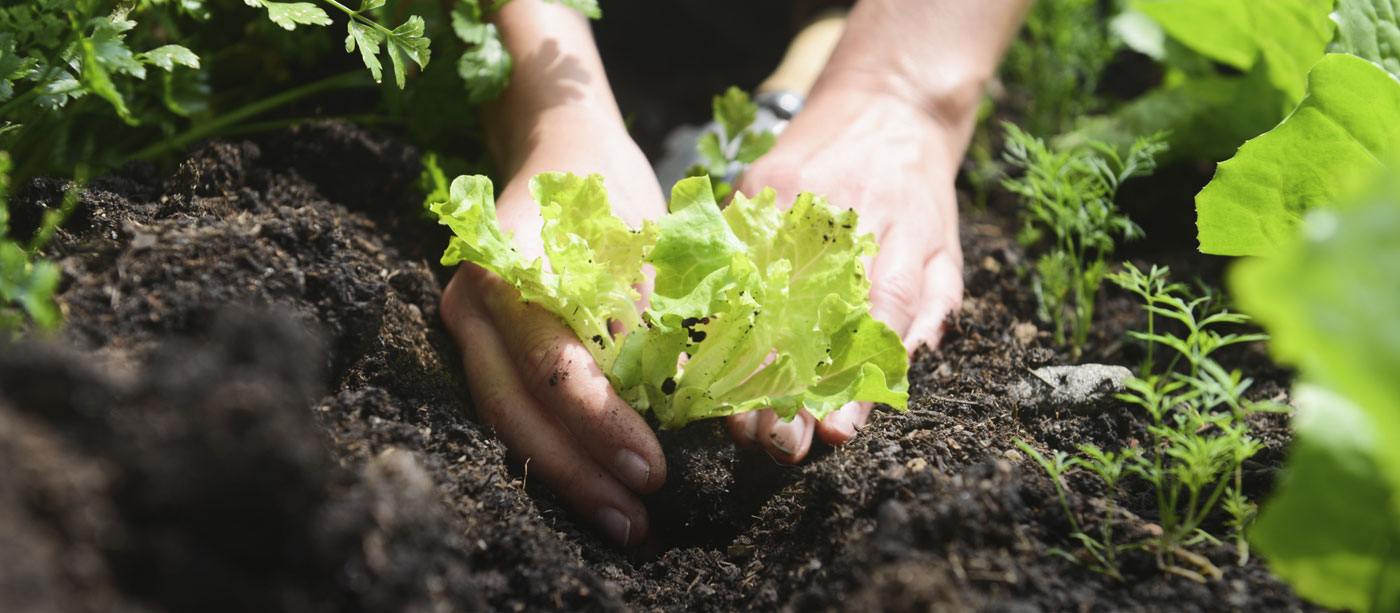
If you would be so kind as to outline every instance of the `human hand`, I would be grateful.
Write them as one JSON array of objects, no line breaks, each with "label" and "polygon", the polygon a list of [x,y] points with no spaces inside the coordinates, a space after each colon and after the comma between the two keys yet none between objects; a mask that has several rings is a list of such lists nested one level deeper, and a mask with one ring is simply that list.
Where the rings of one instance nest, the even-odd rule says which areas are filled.
[{"label": "human hand", "polygon": [[[824,195],[837,208],[854,208],[859,214],[859,231],[874,233],[880,251],[867,266],[871,280],[871,314],[898,333],[911,353],[922,345],[937,347],[946,315],[960,304],[963,290],[954,180],[966,139],[959,126],[948,126],[922,109],[893,96],[846,88],[815,95],[779,138],[773,150],[757,161],[738,181],[738,191],[751,195],[768,186],[777,190],[779,203],[792,203],[800,190]],[[728,417],[730,435],[742,446],[761,449],[780,462],[796,463],[808,453],[814,435],[831,445],[847,443],[868,418],[871,403],[851,403],[818,422],[804,409],[790,422],[782,422],[771,409]]]},{"label": "human hand", "polygon": [[[561,499],[624,548],[641,544],[648,530],[648,517],[638,495],[653,492],[665,481],[666,465],[660,446],[645,419],[618,397],[586,348],[560,319],[537,305],[523,303],[517,290],[489,271],[468,263],[461,265],[441,298],[441,315],[461,354],[478,417],[493,428],[516,460],[525,461],[529,476],[547,484]],[[644,156],[623,130],[584,111],[563,110],[533,128],[541,138],[517,164],[496,205],[502,228],[514,232],[516,245],[528,259],[544,255],[540,234],[543,221],[529,191],[529,178],[545,170],[603,174],[615,213],[638,228],[643,218],[658,218],[665,210],[660,189]]]}]

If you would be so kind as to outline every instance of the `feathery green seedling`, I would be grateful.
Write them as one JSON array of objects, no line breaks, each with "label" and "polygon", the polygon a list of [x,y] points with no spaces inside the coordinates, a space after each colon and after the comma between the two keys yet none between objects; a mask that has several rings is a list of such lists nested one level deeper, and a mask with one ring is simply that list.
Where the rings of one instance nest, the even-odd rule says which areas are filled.
[{"label": "feathery green seedling", "polygon": [[[1127,264],[1125,270],[1110,274],[1107,278],[1119,286],[1139,296],[1146,305],[1161,306],[1165,304],[1162,297],[1185,289],[1185,285],[1167,282],[1168,269],[1154,264],[1148,273],[1144,273],[1131,264]],[[1146,342],[1146,356],[1140,367],[1140,372],[1149,373],[1155,370],[1154,354],[1156,343]],[[1147,335],[1152,336],[1156,334],[1156,314],[1148,310]]]},{"label": "feathery green seedling", "polygon": [[1192,299],[1181,284],[1167,283],[1168,268],[1160,268],[1144,274],[1132,264],[1125,264],[1125,272],[1112,278],[1117,284],[1143,296],[1147,313],[1177,321],[1186,329],[1183,336],[1158,332],[1128,332],[1131,337],[1170,349],[1176,353],[1161,373],[1144,372],[1144,378],[1130,379],[1119,399],[1143,407],[1151,419],[1149,452],[1129,468],[1155,486],[1162,534],[1153,545],[1163,570],[1199,580],[1201,574],[1176,566],[1168,558],[1173,556],[1188,560],[1215,577],[1220,571],[1184,549],[1199,538],[1212,538],[1201,530],[1202,524],[1223,498],[1242,562],[1249,554],[1242,533],[1254,510],[1242,494],[1242,463],[1261,449],[1259,442],[1248,435],[1247,414],[1272,409],[1272,404],[1248,402],[1243,396],[1253,382],[1236,371],[1228,371],[1211,356],[1225,346],[1268,338],[1261,334],[1222,334],[1213,328],[1220,325],[1246,323],[1249,317],[1225,310],[1212,292]]},{"label": "feathery green seedling", "polygon": [[[1259,334],[1221,334],[1213,328],[1219,325],[1245,323],[1245,316],[1223,309],[1214,295],[1190,298],[1184,285],[1167,282],[1167,268],[1155,268],[1147,274],[1128,264],[1125,272],[1111,277],[1119,284],[1143,297],[1148,313],[1180,322],[1186,330],[1184,337],[1158,331],[1128,333],[1152,346],[1160,344],[1176,353],[1164,369],[1128,379],[1119,400],[1141,407],[1149,418],[1147,446],[1108,452],[1091,445],[1079,445],[1080,457],[1069,457],[1059,450],[1052,461],[1017,441],[1053,478],[1066,513],[1071,513],[1060,477],[1073,468],[1084,468],[1105,484],[1106,510],[1096,538],[1090,537],[1077,519],[1071,518],[1072,538],[1082,542],[1097,562],[1088,567],[1119,579],[1118,554],[1124,547],[1142,546],[1154,552],[1159,568],[1169,573],[1199,581],[1221,577],[1221,572],[1210,560],[1188,549],[1198,543],[1220,541],[1202,528],[1216,509],[1223,511],[1242,564],[1248,560],[1248,546],[1243,533],[1255,514],[1255,505],[1243,495],[1242,464],[1260,450],[1262,445],[1248,434],[1247,415],[1257,411],[1276,410],[1270,403],[1253,403],[1243,397],[1252,382],[1237,371],[1228,371],[1212,357],[1223,346],[1265,338]],[[1118,544],[1113,541],[1112,522],[1118,488],[1131,475],[1153,486],[1161,534],[1138,544]],[[1061,551],[1053,552],[1076,561],[1080,560]],[[1194,570],[1177,562],[1186,561]]]},{"label": "feathery green seedling", "polygon": [[[1054,450],[1050,457],[1046,457],[1020,438],[1013,438],[1013,442],[1033,459],[1050,477],[1063,511],[1071,527],[1071,537],[1081,542],[1096,562],[1088,565],[1091,569],[1122,580],[1117,561],[1117,548],[1113,545],[1111,529],[1108,525],[1113,511],[1111,494],[1107,507],[1102,540],[1096,539],[1083,531],[1068,501],[1063,475],[1075,467],[1090,466],[1090,462],[1071,456],[1063,450]],[[1115,457],[1097,454],[1103,462],[1090,467],[1094,471],[1104,470],[1114,477],[1115,484],[1121,473],[1126,455]],[[1080,558],[1061,548],[1051,548],[1048,552],[1078,564],[1083,563]]]},{"label": "feathery green seedling", "polygon": [[1006,162],[1024,171],[1021,176],[1004,180],[1003,185],[1021,198],[1025,213],[1025,225],[1017,239],[1029,248],[1046,241],[1045,251],[1036,259],[1031,282],[1039,303],[1041,319],[1051,322],[1057,344],[1068,341],[1076,357],[1087,341],[1096,295],[1107,272],[1106,259],[1113,253],[1116,241],[1139,238],[1143,231],[1113,204],[1118,188],[1128,178],[1150,174],[1155,168],[1155,157],[1165,149],[1161,135],[1138,140],[1125,155],[1099,142],[1065,151],[1054,151],[1042,141],[1008,122],[1006,129]]}]

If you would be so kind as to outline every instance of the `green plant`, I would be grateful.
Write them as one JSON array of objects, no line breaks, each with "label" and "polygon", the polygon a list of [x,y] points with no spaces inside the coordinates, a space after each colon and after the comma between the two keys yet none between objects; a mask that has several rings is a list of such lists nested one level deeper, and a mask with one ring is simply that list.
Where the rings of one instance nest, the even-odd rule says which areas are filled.
[{"label": "green plant", "polygon": [[1248,538],[1268,557],[1271,569],[1295,588],[1299,594],[1325,607],[1367,612],[1400,610],[1400,409],[1400,247],[1400,188],[1393,176],[1382,178],[1376,189],[1354,200],[1316,208],[1305,217],[1295,236],[1278,245],[1271,256],[1240,261],[1228,275],[1234,297],[1272,334],[1271,352],[1278,360],[1299,369],[1292,396],[1297,411],[1292,423],[1295,436],[1276,491],[1265,503]]},{"label": "green plant", "polygon": [[34,258],[35,254],[44,248],[66,216],[71,212],[81,191],[80,181],[70,185],[60,206],[46,211],[33,237],[25,245],[9,234],[9,213],[6,195],[9,190],[10,155],[0,150],[0,336],[12,336],[24,329],[29,321],[42,331],[52,331],[61,323],[62,314],[53,297],[60,281],[61,271],[55,263]]},{"label": "green plant", "polygon": [[[1274,336],[1270,351],[1282,362],[1296,366],[1294,439],[1280,484],[1259,515],[1249,539],[1270,558],[1271,568],[1305,597],[1327,607],[1360,611],[1391,611],[1400,608],[1400,422],[1400,316],[1400,253],[1393,238],[1400,230],[1400,185],[1392,174],[1400,154],[1391,142],[1400,127],[1396,112],[1400,91],[1394,76],[1400,61],[1395,41],[1399,18],[1389,2],[1341,0],[1334,14],[1339,34],[1309,75],[1307,96],[1287,121],[1247,145],[1197,198],[1203,250],[1263,254],[1235,265],[1228,276],[1233,294]],[[1249,177],[1286,177],[1287,183],[1249,185]],[[1314,159],[1292,158],[1288,152],[1318,152]]]},{"label": "green plant", "polygon": [[[1154,264],[1148,273],[1143,273],[1133,265],[1125,265],[1125,270],[1110,274],[1107,278],[1119,286],[1139,296],[1147,306],[1167,307],[1167,297],[1185,290],[1185,286],[1167,281],[1169,270]],[[1139,368],[1140,372],[1147,373],[1156,371],[1155,352],[1156,343],[1148,342],[1146,346],[1146,354],[1143,362]],[[1156,334],[1156,312],[1148,309],[1147,334],[1149,338]]]},{"label": "green plant", "polygon": [[758,107],[743,90],[731,86],[724,94],[715,96],[712,102],[713,117],[718,129],[706,132],[698,141],[697,148],[705,163],[696,165],[687,171],[687,177],[708,176],[713,186],[716,202],[725,202],[733,192],[733,185],[727,180],[740,174],[744,169],[772,148],[776,139],[772,131],[757,131],[753,126],[757,116]]},{"label": "green plant", "polygon": [[[13,153],[17,181],[36,175],[66,175],[80,162],[98,173],[132,159],[155,159],[207,138],[244,131],[273,129],[303,120],[294,109],[312,96],[349,112],[337,116],[365,122],[402,124],[421,146],[442,150],[443,132],[459,141],[478,132],[475,115],[462,109],[463,92],[472,105],[497,95],[508,82],[512,63],[487,15],[504,3],[470,0],[439,3],[416,0],[363,0],[356,9],[336,0],[301,2],[249,0],[232,5],[194,0],[144,0],[116,4],[94,0],[37,0],[0,7],[0,149]],[[594,0],[556,0],[596,18],[599,13]],[[344,20],[344,38],[321,29]],[[362,63],[364,68],[340,72],[345,60]],[[450,65],[429,64],[431,55],[445,56]],[[339,40],[354,58],[337,57]],[[363,96],[353,91],[377,88],[380,96]],[[254,123],[255,118],[275,113],[283,117]],[[391,71],[394,85],[376,86]],[[215,92],[211,83],[237,84]],[[417,68],[418,79],[406,79]]]},{"label": "green plant", "polygon": [[1069,341],[1076,356],[1087,341],[1097,291],[1107,271],[1106,260],[1113,253],[1116,239],[1129,240],[1140,236],[1141,230],[1113,203],[1118,188],[1127,178],[1149,174],[1155,167],[1155,156],[1165,149],[1160,136],[1138,140],[1124,156],[1112,147],[1098,143],[1065,151],[1053,150],[1045,142],[1008,123],[1006,128],[1006,162],[1024,172],[1021,176],[1004,179],[1003,185],[1021,198],[1026,220],[1019,238],[1028,248],[1045,240],[1046,247],[1035,263],[1032,282],[1040,307],[1041,318],[1051,323],[1057,344]]},{"label": "green plant", "polygon": [[1334,29],[1329,17],[1333,0],[1131,0],[1111,25],[1129,47],[1158,61],[1164,73],[1159,86],[1107,115],[1090,118],[1065,138],[1066,144],[1096,139],[1126,147],[1137,135],[1168,131],[1172,157],[1217,160],[1228,158],[1241,143],[1279,123],[1302,97],[1307,69],[1322,56]]},{"label": "green plant", "polygon": [[[1082,543],[1095,561],[1089,567],[1119,579],[1118,553],[1126,547],[1145,547],[1153,552],[1162,571],[1201,581],[1222,576],[1212,562],[1188,549],[1197,542],[1217,540],[1202,527],[1216,509],[1224,511],[1242,564],[1248,559],[1248,544],[1243,535],[1254,513],[1254,505],[1243,495],[1242,464],[1262,447],[1248,433],[1247,415],[1275,409],[1272,404],[1249,402],[1244,396],[1252,381],[1222,367],[1211,355],[1225,346],[1265,339],[1261,334],[1221,334],[1214,327],[1247,322],[1246,316],[1221,309],[1213,296],[1187,298],[1184,286],[1167,281],[1168,269],[1155,268],[1147,274],[1127,263],[1125,272],[1110,277],[1117,283],[1143,296],[1147,313],[1179,322],[1187,330],[1183,336],[1157,331],[1128,333],[1137,339],[1174,351],[1174,358],[1161,370],[1146,370],[1141,378],[1129,378],[1119,399],[1142,408],[1147,415],[1150,440],[1144,447],[1105,451],[1093,445],[1079,445],[1080,458],[1063,458],[1060,450],[1051,462],[1019,442],[1053,478],[1066,513],[1071,515],[1072,537]],[[1161,533],[1138,545],[1114,543],[1112,521],[1121,484],[1129,474],[1152,486]],[[1085,469],[1104,484],[1106,504],[1097,537],[1092,537],[1073,517],[1058,476],[1075,467]],[[1079,562],[1077,557],[1057,550],[1057,554]],[[1178,563],[1188,561],[1197,571]]]},{"label": "green plant", "polygon": [[1220,164],[1213,180],[1197,195],[1198,227],[1202,252],[1225,255],[1268,255],[1295,235],[1302,216],[1313,207],[1352,200],[1380,169],[1391,165],[1400,153],[1400,81],[1373,62],[1352,55],[1337,53],[1324,56],[1309,73],[1308,94],[1288,118],[1272,130],[1244,144],[1233,158]]},{"label": "green plant", "polygon": [[[483,177],[460,177],[452,182],[449,200],[432,208],[455,233],[441,262],[447,266],[466,260],[495,272],[521,292],[522,299],[538,304],[560,317],[586,345],[621,397],[640,411],[651,410],[663,427],[676,428],[695,420],[769,407],[788,419],[803,407],[819,418],[855,399],[882,402],[901,408],[907,403],[907,355],[897,334],[869,315],[869,282],[860,259],[875,252],[873,235],[856,235],[856,212],[838,210],[812,194],[801,194],[791,208],[779,212],[773,190],[765,190],[751,200],[740,194],[721,212],[707,178],[686,178],[674,186],[668,215],[634,229],[611,214],[602,178],[546,173],[534,177],[530,187],[544,218],[542,234],[546,258],[526,261],[497,223],[491,182]],[[657,271],[649,308],[639,315],[634,303],[645,262]],[[608,322],[618,322],[626,333],[614,338]]]},{"label": "green plant", "polygon": [[1170,555],[1188,559],[1216,577],[1218,572],[1184,549],[1203,533],[1200,527],[1224,496],[1235,529],[1241,561],[1247,559],[1247,547],[1241,535],[1249,508],[1243,496],[1241,464],[1259,450],[1259,443],[1248,435],[1247,414],[1275,408],[1270,404],[1249,402],[1243,397],[1252,382],[1236,371],[1228,371],[1211,356],[1225,346],[1267,339],[1263,334],[1219,333],[1216,326],[1247,323],[1249,317],[1223,309],[1214,295],[1189,298],[1183,286],[1166,282],[1167,268],[1160,268],[1145,274],[1129,263],[1113,280],[1129,290],[1146,289],[1145,311],[1181,324],[1185,334],[1129,331],[1131,337],[1174,351],[1173,357],[1163,370],[1126,381],[1127,392],[1117,397],[1143,408],[1151,419],[1149,452],[1132,465],[1132,470],[1155,487],[1162,533],[1153,546],[1161,566],[1168,571],[1198,579],[1200,575],[1169,562]]},{"label": "green plant", "polygon": [[1103,14],[1105,3],[1100,0],[1060,0],[1036,3],[1027,15],[1022,31],[1009,47],[1000,68],[1000,78],[1006,88],[1014,116],[1021,118],[1029,132],[1041,136],[1057,134],[1069,127],[1074,119],[1101,109],[1103,104],[1097,95],[1098,86],[1105,68],[1121,45],[1119,38],[1109,28]]}]

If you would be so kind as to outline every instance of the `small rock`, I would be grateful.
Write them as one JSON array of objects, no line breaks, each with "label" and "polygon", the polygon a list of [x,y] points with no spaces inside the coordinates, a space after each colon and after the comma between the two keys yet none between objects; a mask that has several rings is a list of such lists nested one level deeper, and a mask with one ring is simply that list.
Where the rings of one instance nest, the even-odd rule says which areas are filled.
[{"label": "small rock", "polygon": [[993,274],[999,274],[1002,268],[1001,263],[991,256],[989,255],[982,260],[981,264],[981,268]]},{"label": "small rock", "polygon": [[1036,339],[1038,332],[1038,328],[1035,324],[1028,322],[1020,322],[1013,326],[1012,331],[1013,336],[1021,345],[1028,345]]},{"label": "small rock", "polygon": [[1096,364],[1083,364],[1068,366],[1049,366],[1036,369],[1020,380],[1008,386],[1007,393],[1022,410],[1039,411],[1068,410],[1078,412],[1093,412],[1103,410],[1113,403],[1114,395],[1124,390],[1123,382],[1133,375],[1130,370],[1123,366]]}]

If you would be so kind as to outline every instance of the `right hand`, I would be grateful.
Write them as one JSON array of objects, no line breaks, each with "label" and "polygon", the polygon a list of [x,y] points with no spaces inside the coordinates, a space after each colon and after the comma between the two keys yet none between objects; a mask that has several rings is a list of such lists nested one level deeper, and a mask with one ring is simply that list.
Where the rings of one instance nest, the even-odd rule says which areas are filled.
[{"label": "right hand", "polygon": [[[618,397],[584,345],[562,321],[539,306],[522,302],[518,291],[495,274],[470,263],[462,263],[441,298],[442,319],[460,350],[478,418],[494,429],[514,458],[525,463],[529,478],[542,480],[567,504],[623,548],[642,544],[649,528],[647,513],[638,495],[656,491],[665,480],[666,466],[660,445],[644,418]],[[657,218],[665,212],[663,194],[645,158],[626,133],[584,113],[574,117],[555,116],[532,132],[541,136],[515,169],[496,205],[502,228],[515,233],[516,245],[527,258],[544,256],[540,232],[543,221],[529,191],[529,178],[546,171],[603,174],[614,213],[638,228],[643,218]]]}]

